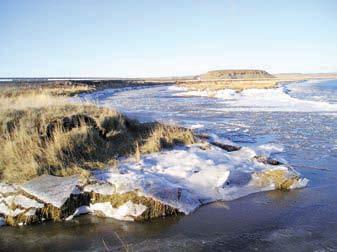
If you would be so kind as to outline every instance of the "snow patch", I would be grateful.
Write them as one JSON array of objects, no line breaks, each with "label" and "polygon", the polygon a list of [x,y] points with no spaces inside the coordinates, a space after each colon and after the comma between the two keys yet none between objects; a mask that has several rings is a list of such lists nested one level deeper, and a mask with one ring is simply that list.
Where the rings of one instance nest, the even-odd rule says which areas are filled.
[{"label": "snow patch", "polygon": [[[284,170],[289,176],[298,174],[291,169],[283,165],[275,166],[254,162],[255,152],[252,148],[244,147],[238,151],[226,152],[217,147],[211,147],[206,150],[202,150],[196,144],[192,146],[159,153],[144,155],[139,162],[125,160],[120,163],[119,172],[115,170],[104,172],[100,172],[95,175],[97,180],[101,182],[107,182],[116,188],[115,193],[137,192],[140,195],[152,198],[177,209],[186,214],[190,213],[203,204],[220,200],[226,201],[236,199],[257,192],[276,189],[276,187],[273,181],[268,181],[262,185],[255,173],[277,170]],[[305,186],[307,180],[302,180],[292,187],[297,188]],[[98,205],[108,212],[112,211],[109,206],[105,205]]]},{"label": "snow patch", "polygon": [[92,211],[89,206],[82,206],[78,208],[77,208],[74,213],[66,218],[66,221],[72,220],[74,217],[85,214],[89,213],[93,212]]},{"label": "snow patch", "polygon": [[128,201],[122,205],[117,208],[113,208],[110,202],[99,203],[91,204],[90,207],[91,211],[98,214],[99,215],[103,215],[103,216],[112,218],[120,220],[130,221],[134,221],[134,218],[139,216],[145,211],[146,211],[147,207],[141,204],[136,204],[130,201]]},{"label": "snow patch", "polygon": [[90,184],[85,186],[83,190],[85,191],[83,192],[94,192],[103,195],[111,195],[115,193],[116,193],[116,187],[113,185],[105,183],[106,184],[100,184],[94,183],[96,184]]}]

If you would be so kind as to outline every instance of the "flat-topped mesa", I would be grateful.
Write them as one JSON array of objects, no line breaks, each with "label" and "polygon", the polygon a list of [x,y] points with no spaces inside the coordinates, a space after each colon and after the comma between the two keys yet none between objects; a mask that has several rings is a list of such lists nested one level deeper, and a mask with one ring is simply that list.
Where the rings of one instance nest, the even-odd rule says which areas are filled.
[{"label": "flat-topped mesa", "polygon": [[206,73],[199,76],[201,80],[206,80],[225,79],[263,79],[274,78],[276,77],[263,70],[215,70],[213,71],[209,71]]}]

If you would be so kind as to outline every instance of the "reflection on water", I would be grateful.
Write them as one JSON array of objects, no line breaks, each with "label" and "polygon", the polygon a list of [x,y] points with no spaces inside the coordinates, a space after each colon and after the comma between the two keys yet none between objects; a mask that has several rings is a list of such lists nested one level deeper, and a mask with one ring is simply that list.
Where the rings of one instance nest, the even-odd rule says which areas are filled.
[{"label": "reflection on water", "polygon": [[[99,218],[91,216],[83,216],[65,223],[52,223],[16,228],[5,227],[0,230],[0,250],[15,251],[31,250],[66,251],[64,250],[102,251],[124,249],[121,240],[132,250],[139,251],[167,250],[174,251],[234,250],[245,251],[328,251],[337,250],[337,203],[336,198],[337,182],[337,118],[336,113],[320,112],[230,112],[223,109],[225,105],[221,100],[204,97],[182,97],[174,95],[178,92],[163,86],[116,93],[101,93],[99,96],[101,104],[116,107],[132,116],[145,120],[157,119],[181,124],[187,126],[197,126],[197,131],[217,134],[231,139],[243,145],[253,145],[272,142],[283,145],[285,151],[276,155],[278,159],[282,159],[293,165],[306,177],[310,179],[310,186],[304,189],[286,192],[276,191],[255,194],[233,201],[224,203],[220,202],[204,206],[191,215],[164,218],[145,223],[131,223]],[[326,99],[332,102],[336,99],[337,81],[320,86],[316,83],[289,85],[289,94],[300,99]],[[328,92],[323,86],[328,85]]]}]

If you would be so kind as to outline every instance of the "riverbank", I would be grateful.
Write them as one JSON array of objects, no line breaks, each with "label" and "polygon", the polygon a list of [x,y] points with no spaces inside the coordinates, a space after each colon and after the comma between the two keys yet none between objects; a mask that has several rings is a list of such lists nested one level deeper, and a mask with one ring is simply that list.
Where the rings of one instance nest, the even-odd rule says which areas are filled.
[{"label": "riverbank", "polygon": [[[277,189],[287,190],[305,186],[307,181],[289,167],[247,148],[242,149],[230,143],[218,141],[208,137],[197,137],[188,129],[156,123],[142,123],[128,118],[114,110],[94,106],[96,105],[70,102],[65,94],[70,95],[80,92],[82,87],[57,86],[38,89],[2,89],[0,114],[1,127],[1,165],[0,214],[2,223],[14,226],[41,222],[48,220],[65,220],[81,214],[88,213],[123,220],[145,220],[168,215],[189,214],[202,205],[219,200],[231,200],[254,192]],[[252,167],[249,171],[238,172],[235,167],[239,164]],[[91,91],[85,88],[84,92]]]},{"label": "riverbank", "polygon": [[[0,97],[1,147],[0,154],[0,215],[7,224],[12,225],[35,223],[44,220],[57,220],[64,219],[73,214],[77,208],[88,204],[88,193],[74,194],[74,189],[78,190],[91,179],[92,172],[107,169],[116,169],[120,158],[139,159],[140,155],[159,151],[164,148],[171,148],[177,145],[192,144],[195,140],[191,131],[180,127],[165,125],[158,123],[142,123],[128,118],[114,110],[101,108],[91,104],[84,104],[70,102],[67,96],[83,91],[88,92],[88,88],[69,86],[64,87],[55,86],[40,88],[6,88],[1,90]],[[35,181],[43,180],[32,185],[32,187],[25,187],[27,181]],[[58,180],[59,176],[65,179]],[[50,183],[50,187],[44,187]]]},{"label": "riverbank", "polygon": [[[41,225],[29,225],[18,228],[6,227],[1,228],[0,241],[3,250],[43,250],[51,247],[55,250],[79,250],[83,251],[104,250],[123,250],[124,246],[119,239],[131,250],[164,250],[169,247],[172,251],[191,250],[273,250],[318,250],[336,248],[336,209],[335,193],[336,189],[336,141],[336,113],[325,110],[307,109],[305,113],[301,107],[295,107],[297,112],[293,113],[293,103],[286,102],[288,107],[282,107],[275,112],[262,112],[275,103],[275,97],[268,102],[259,103],[259,112],[252,112],[249,106],[241,113],[237,107],[234,111],[228,111],[228,105],[221,100],[205,97],[177,97],[178,90],[164,86],[151,87],[153,88],[135,89],[114,93],[107,91],[103,97],[90,94],[83,95],[83,100],[98,100],[100,106],[110,107],[141,121],[152,121],[156,118],[163,122],[171,122],[188,127],[199,125],[196,131],[212,134],[234,141],[234,145],[254,148],[260,146],[274,146],[275,153],[271,154],[274,159],[287,163],[301,173],[303,177],[310,179],[310,184],[306,188],[298,190],[277,190],[253,194],[231,201],[217,202],[203,206],[191,214],[152,219],[151,221],[131,222],[119,221],[112,218],[103,218],[89,214],[67,221],[57,222],[46,222]],[[321,93],[327,85],[311,82],[287,85],[288,93],[294,98],[301,99],[305,102],[313,99],[317,101],[336,102],[336,97],[330,88]],[[249,166],[245,167],[239,162],[237,167],[246,170]],[[232,105],[241,106],[236,99]],[[310,104],[315,108],[321,105]],[[337,83],[333,81],[325,83]]]}]

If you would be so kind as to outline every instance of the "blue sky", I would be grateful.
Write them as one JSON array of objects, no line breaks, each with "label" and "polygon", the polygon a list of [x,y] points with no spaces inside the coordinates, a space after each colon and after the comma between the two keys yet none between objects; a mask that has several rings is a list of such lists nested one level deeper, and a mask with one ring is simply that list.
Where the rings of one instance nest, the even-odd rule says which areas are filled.
[{"label": "blue sky", "polygon": [[273,73],[282,72],[337,72],[337,0],[218,0],[191,1],[177,0],[164,1],[92,0],[0,0],[0,77],[28,76],[82,76],[129,77],[182,75],[197,74],[216,69],[256,68],[264,69]]}]

